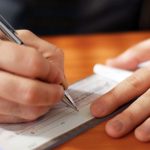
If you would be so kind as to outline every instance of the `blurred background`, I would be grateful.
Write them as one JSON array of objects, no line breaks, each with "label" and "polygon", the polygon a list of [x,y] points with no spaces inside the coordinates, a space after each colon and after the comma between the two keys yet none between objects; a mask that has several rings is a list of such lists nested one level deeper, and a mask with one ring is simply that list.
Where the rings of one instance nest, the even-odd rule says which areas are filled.
[{"label": "blurred background", "polygon": [[35,33],[39,35],[48,35],[84,34],[92,33],[111,32],[129,31],[148,30],[150,29],[150,0],[0,0],[0,12],[16,29],[20,29],[25,28],[31,30]]}]

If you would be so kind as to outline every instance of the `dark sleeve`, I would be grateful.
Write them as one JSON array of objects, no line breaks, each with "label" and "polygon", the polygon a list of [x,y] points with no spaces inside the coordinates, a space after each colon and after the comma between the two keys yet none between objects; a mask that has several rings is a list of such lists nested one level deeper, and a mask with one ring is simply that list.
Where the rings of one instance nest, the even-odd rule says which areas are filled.
[{"label": "dark sleeve", "polygon": [[29,0],[0,0],[0,14],[9,21],[11,25],[15,28],[20,28],[24,25],[25,13],[26,8],[27,4],[27,1]]},{"label": "dark sleeve", "polygon": [[150,28],[150,0],[143,0],[142,6],[141,7],[141,11],[139,19],[139,28],[145,30],[149,30]]}]

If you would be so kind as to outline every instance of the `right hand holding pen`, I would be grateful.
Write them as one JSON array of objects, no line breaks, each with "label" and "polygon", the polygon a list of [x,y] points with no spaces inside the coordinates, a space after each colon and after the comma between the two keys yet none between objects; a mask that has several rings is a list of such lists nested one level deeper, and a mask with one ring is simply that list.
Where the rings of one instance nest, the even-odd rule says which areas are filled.
[{"label": "right hand holding pen", "polygon": [[64,61],[63,54],[61,50],[55,46],[39,38],[35,35],[29,31],[23,30],[18,31],[18,35],[26,45],[18,45],[14,43],[7,41],[0,40],[0,49],[1,53],[0,58],[0,115],[0,123],[10,123],[25,122],[34,120],[38,118],[48,112],[51,107],[61,100],[64,94],[64,90],[60,84],[65,82],[64,75]]}]

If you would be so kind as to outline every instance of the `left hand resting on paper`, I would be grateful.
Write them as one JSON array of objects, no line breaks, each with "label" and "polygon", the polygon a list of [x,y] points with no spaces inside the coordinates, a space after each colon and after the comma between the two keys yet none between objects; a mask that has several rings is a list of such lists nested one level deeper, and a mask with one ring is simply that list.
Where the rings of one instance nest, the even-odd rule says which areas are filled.
[{"label": "left hand resting on paper", "polygon": [[[125,135],[134,129],[135,136],[138,140],[143,141],[145,142],[150,141],[150,66],[146,68],[139,69],[136,71],[128,78],[123,81],[117,86],[112,90],[100,98],[98,99],[92,104],[91,109],[92,114],[96,117],[101,117],[105,116],[109,114],[115,110],[120,106],[136,98],[136,100],[125,110],[110,120],[106,125],[106,132],[111,136],[117,138],[121,137]],[[129,48],[126,52],[122,54],[118,57],[107,61],[107,65],[124,69],[132,70],[136,70],[138,65],[139,64],[144,61],[149,60],[150,60],[150,39],[145,41],[138,44],[133,47]]]}]

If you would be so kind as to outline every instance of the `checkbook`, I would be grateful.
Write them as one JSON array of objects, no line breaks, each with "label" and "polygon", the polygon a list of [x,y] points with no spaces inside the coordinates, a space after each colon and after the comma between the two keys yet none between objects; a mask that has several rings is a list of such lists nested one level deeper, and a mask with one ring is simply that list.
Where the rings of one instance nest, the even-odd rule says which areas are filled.
[{"label": "checkbook", "polygon": [[90,128],[91,128],[104,121],[115,115],[125,108],[120,108],[120,109],[105,117],[96,119],[91,115],[90,110],[90,106],[93,101],[99,97],[100,97],[109,91],[114,87],[120,82],[132,74],[132,72],[126,71],[124,70],[107,67],[103,65],[98,64],[94,66],[94,72],[92,75],[85,78],[71,85],[68,90],[69,93],[74,100],[78,107],[79,111],[77,112],[68,107],[63,103],[59,103],[45,115],[37,120],[29,123],[11,124],[0,124],[0,150],[38,150],[51,149],[65,142]]}]

